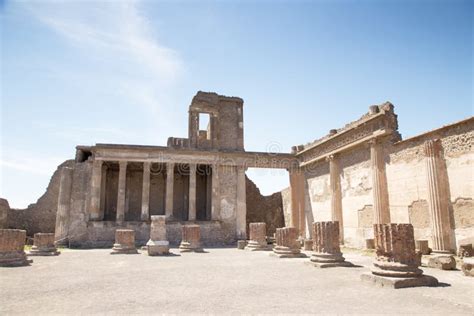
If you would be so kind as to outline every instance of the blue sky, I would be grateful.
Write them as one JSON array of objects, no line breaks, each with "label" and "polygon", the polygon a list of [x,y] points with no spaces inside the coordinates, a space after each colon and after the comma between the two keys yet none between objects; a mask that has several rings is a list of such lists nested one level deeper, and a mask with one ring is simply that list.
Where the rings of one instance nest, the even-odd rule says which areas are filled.
[{"label": "blue sky", "polygon": [[[245,150],[264,151],[269,147],[289,153],[291,147],[323,136],[332,128],[337,128],[365,113],[370,105],[390,101],[395,105],[402,136],[408,137],[473,115],[473,1],[401,1],[69,1],[0,1],[1,27],[1,179],[0,196],[8,199],[12,207],[24,207],[42,195],[56,166],[64,160],[73,158],[76,144],[92,145],[97,142],[165,145],[168,136],[187,137],[187,108],[194,94],[200,90],[241,97],[244,101]],[[248,170],[248,174],[266,195],[289,185],[286,172]]]}]

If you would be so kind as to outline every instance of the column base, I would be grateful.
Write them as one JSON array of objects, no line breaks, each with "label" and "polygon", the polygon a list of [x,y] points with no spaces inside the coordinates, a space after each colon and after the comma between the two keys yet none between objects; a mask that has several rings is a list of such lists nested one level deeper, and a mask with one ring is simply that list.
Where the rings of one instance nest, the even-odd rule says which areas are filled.
[{"label": "column base", "polygon": [[245,250],[252,251],[267,251],[271,250],[271,248],[267,243],[263,244],[259,243],[255,241],[250,240],[245,248]]},{"label": "column base", "polygon": [[0,267],[11,267],[26,266],[30,265],[33,261],[34,260],[28,259],[24,251],[18,251],[16,252],[12,252],[0,253]]},{"label": "column base", "polygon": [[311,256],[310,262],[309,263],[314,265],[314,266],[319,268],[338,267],[350,267],[355,266],[350,262],[345,261],[345,259],[342,255],[342,253],[331,254],[327,253],[313,253]]},{"label": "column base", "polygon": [[138,254],[138,252],[136,248],[134,247],[125,247],[119,244],[114,244],[113,248],[112,249],[111,254]]},{"label": "column base", "polygon": [[456,268],[456,261],[452,255],[448,253],[444,254],[436,253],[432,253],[432,254],[428,260],[427,266],[431,268],[434,268],[444,270],[455,270]]},{"label": "column base", "polygon": [[191,243],[187,242],[181,242],[179,249],[181,253],[188,252],[195,252],[200,253],[204,252],[203,248],[199,245],[192,245]]},{"label": "column base", "polygon": [[55,248],[50,248],[40,249],[36,248],[35,250],[34,246],[27,254],[27,256],[56,256],[60,254],[60,252]]},{"label": "column base", "polygon": [[170,254],[169,249],[169,242],[167,241],[155,241],[149,240],[147,243],[147,251],[149,256],[153,256],[168,255]]},{"label": "column base", "polygon": [[324,263],[322,262],[306,261],[305,264],[311,265],[317,268],[325,268],[344,267],[354,267],[354,265],[350,262],[346,261],[334,262],[328,262]]},{"label": "column base", "polygon": [[280,258],[307,258],[306,254],[302,253],[301,253],[300,249],[292,249],[288,247],[276,246],[273,248],[273,252],[268,255]]},{"label": "column base", "polygon": [[405,278],[391,277],[375,275],[371,273],[365,273],[361,275],[361,280],[364,282],[370,283],[376,286],[396,289],[403,288],[411,287],[430,286],[438,286],[438,280],[431,276],[426,275],[422,275],[418,277],[409,277]]}]

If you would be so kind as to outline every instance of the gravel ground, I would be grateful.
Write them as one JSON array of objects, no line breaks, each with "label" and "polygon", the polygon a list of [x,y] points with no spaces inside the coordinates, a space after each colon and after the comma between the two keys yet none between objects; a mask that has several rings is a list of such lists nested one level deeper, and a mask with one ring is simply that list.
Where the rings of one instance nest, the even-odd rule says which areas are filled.
[{"label": "gravel ground", "polygon": [[443,314],[448,315],[463,314],[474,315],[474,279],[463,276],[460,271],[443,271],[426,268],[424,272],[438,278],[443,285],[435,288],[384,289],[371,286],[360,281],[360,274],[369,270],[371,258],[352,252],[347,254],[345,258],[362,267],[318,269],[305,263],[309,259],[281,259],[270,257],[268,252],[251,252],[228,248],[224,249],[208,249],[206,253],[187,253],[180,255],[176,249],[171,249],[177,256],[163,257],[150,257],[144,254],[132,255],[110,255],[108,250],[64,250],[59,257],[33,257],[34,262],[30,267],[0,268],[0,314],[51,314],[130,313],[139,314],[162,313],[242,313],[249,314],[262,313],[333,314],[337,313],[366,314]]}]

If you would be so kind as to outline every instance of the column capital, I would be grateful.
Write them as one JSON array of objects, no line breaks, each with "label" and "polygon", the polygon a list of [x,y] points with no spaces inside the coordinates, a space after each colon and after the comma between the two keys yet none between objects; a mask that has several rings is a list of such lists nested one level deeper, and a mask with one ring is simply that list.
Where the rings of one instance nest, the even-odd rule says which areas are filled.
[{"label": "column capital", "polygon": [[339,156],[336,152],[336,154],[333,154],[326,156],[325,160],[328,162],[335,161],[339,158]]}]

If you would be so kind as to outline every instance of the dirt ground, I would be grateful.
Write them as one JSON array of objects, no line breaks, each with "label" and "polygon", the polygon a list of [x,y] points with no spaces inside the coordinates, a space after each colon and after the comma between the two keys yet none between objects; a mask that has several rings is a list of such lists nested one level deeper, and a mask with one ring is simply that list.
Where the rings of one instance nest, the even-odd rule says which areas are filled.
[{"label": "dirt ground", "polygon": [[309,259],[280,259],[269,256],[269,252],[252,252],[225,248],[221,249],[207,249],[207,253],[191,253],[179,254],[178,250],[171,249],[177,255],[166,257],[150,257],[144,254],[132,255],[110,255],[108,250],[64,250],[58,257],[32,257],[34,261],[30,267],[0,268],[0,314],[51,314],[130,313],[139,314],[162,313],[238,313],[253,314],[260,313],[333,314],[337,313],[366,314],[474,314],[474,279],[462,275],[461,271],[443,271],[426,268],[424,273],[437,277],[442,286],[431,288],[425,287],[393,290],[375,287],[360,281],[360,274],[368,271],[372,259],[357,252],[346,253],[346,258],[361,267],[319,269],[304,263]]}]

